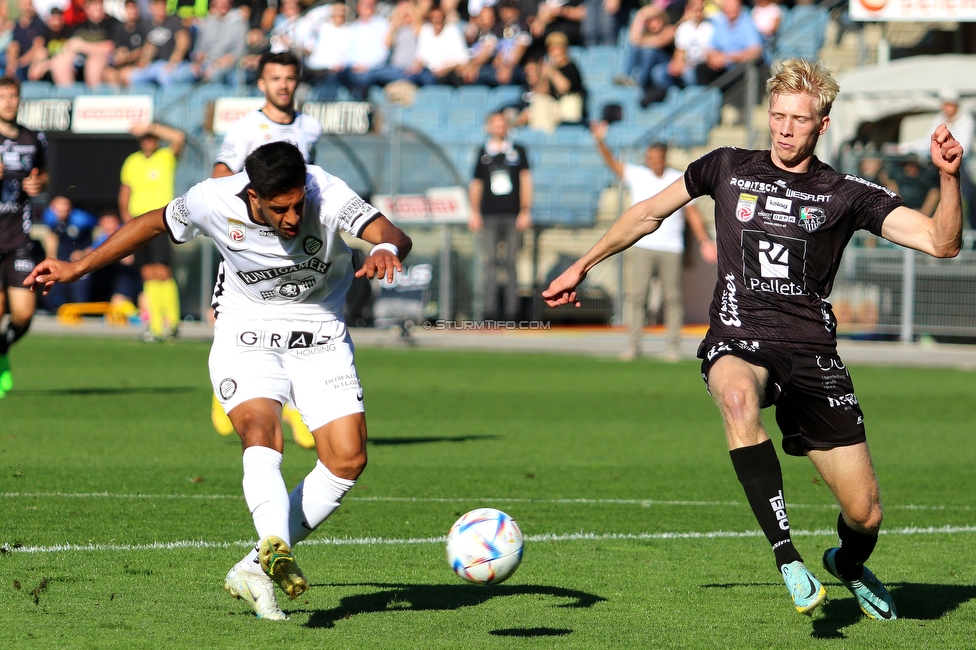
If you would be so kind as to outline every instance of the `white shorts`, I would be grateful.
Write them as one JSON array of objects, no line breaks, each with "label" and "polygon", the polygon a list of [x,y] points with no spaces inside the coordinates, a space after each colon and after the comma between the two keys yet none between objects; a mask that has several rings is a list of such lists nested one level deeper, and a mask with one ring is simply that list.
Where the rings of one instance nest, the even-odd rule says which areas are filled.
[{"label": "white shorts", "polygon": [[337,320],[322,322],[286,320],[266,321],[225,321],[221,319],[215,325],[214,340],[209,359],[210,376],[215,393],[227,413],[249,399],[268,398],[283,403],[292,402],[299,411],[308,427],[314,430],[340,417],[364,411],[363,392],[354,363],[354,348],[345,323]]}]

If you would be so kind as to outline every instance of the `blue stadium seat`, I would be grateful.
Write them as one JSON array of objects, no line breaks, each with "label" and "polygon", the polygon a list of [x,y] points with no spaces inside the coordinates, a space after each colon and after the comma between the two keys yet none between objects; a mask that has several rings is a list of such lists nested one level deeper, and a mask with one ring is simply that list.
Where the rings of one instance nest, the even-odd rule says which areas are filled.
[{"label": "blue stadium seat", "polygon": [[435,85],[419,87],[414,100],[414,107],[432,107],[445,108],[449,105],[454,91],[451,87]]},{"label": "blue stadium seat", "polygon": [[405,110],[404,117],[404,123],[428,135],[436,134],[443,126],[442,112],[437,109],[418,107],[414,106],[408,113]]},{"label": "blue stadium seat", "polygon": [[490,90],[487,86],[481,86],[473,85],[471,86],[462,86],[456,89],[453,94],[451,100],[451,106],[457,106],[475,108],[483,111],[487,109]]},{"label": "blue stadium seat", "polygon": [[569,147],[543,146],[541,150],[539,161],[539,166],[547,168],[558,169],[562,171],[570,169],[575,163],[575,158],[574,151]]},{"label": "blue stadium seat", "polygon": [[526,147],[541,146],[546,143],[547,136],[544,132],[527,128],[523,128],[515,131],[511,137],[514,141]]},{"label": "blue stadium seat", "polygon": [[44,99],[54,96],[54,86],[50,82],[42,81],[27,81],[22,84],[21,89],[21,99]]},{"label": "blue stadium seat", "polygon": [[490,90],[487,102],[488,110],[497,110],[503,107],[511,105],[519,101],[522,93],[522,86],[512,85],[500,86]]},{"label": "blue stadium seat", "polygon": [[571,147],[579,147],[590,139],[588,128],[584,125],[559,125],[553,133],[547,137],[547,144]]},{"label": "blue stadium seat", "polygon": [[466,106],[454,105],[447,108],[446,117],[446,125],[451,129],[470,131],[477,133],[483,132],[484,115],[482,110],[477,108]]},{"label": "blue stadium seat", "polygon": [[69,86],[59,87],[55,86],[53,96],[59,98],[73,98],[78,96],[87,94],[87,88],[84,83],[77,82]]},{"label": "blue stadium seat", "polygon": [[788,12],[778,33],[774,50],[774,58],[778,60],[789,58],[798,58],[810,60],[816,60],[824,43],[825,35],[825,30],[829,20],[829,11],[824,7],[813,5],[797,5]]}]

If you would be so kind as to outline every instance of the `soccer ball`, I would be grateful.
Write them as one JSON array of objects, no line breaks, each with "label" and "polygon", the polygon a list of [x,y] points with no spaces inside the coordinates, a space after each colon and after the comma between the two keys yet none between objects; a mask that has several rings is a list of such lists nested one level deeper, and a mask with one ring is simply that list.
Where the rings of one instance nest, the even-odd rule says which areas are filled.
[{"label": "soccer ball", "polygon": [[447,561],[453,571],[462,579],[473,584],[485,585],[501,583],[513,574],[521,562],[523,553],[523,536],[516,522],[504,512],[491,508],[480,508],[468,512],[455,522],[449,532],[447,540]]}]

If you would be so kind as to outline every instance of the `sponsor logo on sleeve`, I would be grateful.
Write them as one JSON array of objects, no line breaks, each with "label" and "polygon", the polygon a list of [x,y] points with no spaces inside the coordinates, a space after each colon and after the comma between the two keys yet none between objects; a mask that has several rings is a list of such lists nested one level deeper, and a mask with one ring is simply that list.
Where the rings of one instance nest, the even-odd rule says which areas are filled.
[{"label": "sponsor logo on sleeve", "polygon": [[186,195],[184,194],[175,199],[171,204],[170,211],[170,216],[172,220],[185,227],[189,227],[189,220],[190,214],[187,205]]},{"label": "sponsor logo on sleeve", "polygon": [[246,227],[243,222],[233,219],[228,219],[228,234],[231,240],[236,243],[241,243],[245,240],[246,234]]},{"label": "sponsor logo on sleeve", "polygon": [[371,214],[375,212],[375,208],[357,196],[353,196],[338,212],[336,217],[339,222],[351,229],[357,221],[366,215]]},{"label": "sponsor logo on sleeve", "polygon": [[736,217],[739,221],[744,223],[749,221],[754,217],[758,200],[758,196],[746,193],[740,193],[737,204],[735,213]]},{"label": "sponsor logo on sleeve", "polygon": [[807,233],[812,233],[826,222],[826,213],[823,208],[815,206],[801,206],[800,211],[800,217],[799,224]]}]

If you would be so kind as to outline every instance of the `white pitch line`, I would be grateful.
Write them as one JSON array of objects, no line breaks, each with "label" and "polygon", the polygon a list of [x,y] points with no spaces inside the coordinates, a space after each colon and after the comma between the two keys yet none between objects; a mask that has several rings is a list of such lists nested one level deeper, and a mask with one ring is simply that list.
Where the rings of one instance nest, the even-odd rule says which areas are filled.
[{"label": "white pitch line", "polygon": [[[6,545],[0,547],[4,553],[35,554],[65,552],[93,552],[106,551],[113,552],[191,549],[218,549],[253,546],[253,540],[240,540],[231,542],[182,540],[174,542],[154,542],[150,544],[73,544],[69,543],[46,546],[25,546],[13,547]],[[719,531],[705,532],[609,533],[592,533],[582,532],[561,534],[551,533],[525,536],[528,542],[598,541],[615,540],[666,540],[752,538],[764,536],[761,531]],[[301,542],[302,546],[366,546],[444,544],[446,537],[395,538],[365,537],[363,538],[314,539]],[[899,536],[976,533],[976,526],[947,526],[938,527],[906,527],[894,529],[882,529],[881,535]],[[836,536],[836,531],[832,529],[805,530],[794,529],[790,532],[794,536]]]},{"label": "white pitch line", "polygon": [[[473,497],[404,497],[382,496],[371,497],[361,496],[349,496],[344,500],[359,502],[428,503],[461,503],[465,502],[488,503],[508,503],[582,505],[638,505],[642,507],[664,506],[693,507],[736,507],[747,506],[745,502],[731,501],[660,500],[650,499],[598,499],[576,498],[551,499]],[[101,498],[134,499],[243,500],[243,495],[207,494],[157,494],[94,492],[84,493],[48,492],[8,492],[0,494],[0,498]],[[975,510],[973,506],[957,505],[891,504],[884,507],[888,510],[913,510],[928,511],[951,510],[970,511]],[[837,509],[836,504],[805,504],[788,502],[787,507],[791,509]]]}]

